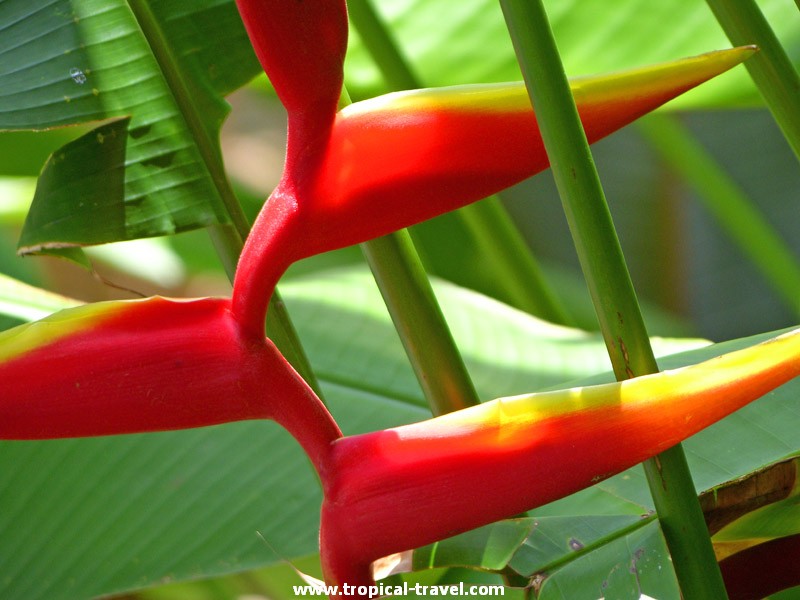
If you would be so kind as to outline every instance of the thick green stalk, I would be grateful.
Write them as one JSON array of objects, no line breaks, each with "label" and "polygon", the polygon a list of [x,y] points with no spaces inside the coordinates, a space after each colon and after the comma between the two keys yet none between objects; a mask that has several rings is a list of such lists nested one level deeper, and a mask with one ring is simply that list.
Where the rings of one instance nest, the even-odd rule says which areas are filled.
[{"label": "thick green stalk", "polygon": [[[498,280],[515,306],[532,314],[555,323],[568,324],[570,319],[547,283],[540,267],[521,234],[496,195],[485,200],[459,209],[458,213],[486,258],[495,268]],[[350,0],[348,4],[349,16],[390,89],[396,91],[423,87],[369,0]]]},{"label": "thick green stalk", "polygon": [[[658,371],[657,366],[607,204],[578,115],[545,10],[541,0],[500,0],[505,17],[538,121],[552,169],[617,379],[620,380]],[[684,598],[718,600],[727,597],[683,451],[678,445],[645,464],[651,491]]]},{"label": "thick green stalk", "polygon": [[348,14],[349,18],[389,87],[392,91],[415,89],[421,87],[420,82],[400,50],[391,34],[377,13],[369,0],[348,0]]},{"label": "thick green stalk", "polygon": [[701,201],[723,229],[756,266],[784,302],[796,315],[800,317],[800,265],[787,245],[754,205],[752,201],[678,120],[664,115],[654,114],[639,121],[638,126],[652,146],[667,163],[673,169],[691,186],[696,190]]},{"label": "thick green stalk", "polygon": [[554,176],[598,316],[615,373],[621,379],[654,372],[657,368],[636,297],[600,182],[577,112],[544,10],[539,0],[500,0],[502,5],[531,98]]},{"label": "thick green stalk", "polygon": [[733,45],[757,45],[761,50],[744,64],[796,155],[800,160],[800,77],[777,37],[754,0],[706,0],[709,6]]},{"label": "thick green stalk", "polygon": [[426,273],[421,263],[408,231],[404,229],[362,244],[362,250],[372,271],[419,382],[434,415],[440,415],[480,403],[477,394],[439,306]]}]

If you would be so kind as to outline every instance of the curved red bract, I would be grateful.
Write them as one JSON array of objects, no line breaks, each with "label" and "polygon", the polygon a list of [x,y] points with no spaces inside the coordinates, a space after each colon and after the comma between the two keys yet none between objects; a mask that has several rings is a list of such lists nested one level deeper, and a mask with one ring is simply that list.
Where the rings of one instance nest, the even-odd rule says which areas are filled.
[{"label": "curved red bract", "polygon": [[323,564],[328,582],[364,585],[363,577],[373,561],[390,554],[410,550],[540,506],[595,484],[675,445],[800,374],[800,329],[768,342],[682,369],[643,377],[621,383],[497,400],[419,423],[335,440],[329,465],[334,476],[324,481],[325,497],[322,510],[321,545]]},{"label": "curved red bract", "polygon": [[[240,320],[255,331],[263,325],[267,302],[279,278],[291,262],[305,257],[363,242],[451,211],[506,188],[549,167],[548,158],[523,84],[480,85],[396,93],[348,106],[338,113],[324,112],[319,120],[310,120],[287,107],[289,118],[287,158],[281,182],[265,203],[253,227],[239,263],[234,290],[234,311]],[[578,79],[573,85],[576,101],[589,141],[594,142],[743,60],[753,52],[753,48],[740,48],[611,75]]]},{"label": "curved red bract", "polygon": [[283,425],[296,437],[320,470],[324,470],[324,460],[329,444],[341,435],[333,419],[307,384],[292,368],[270,340],[248,335],[232,316],[229,298],[174,300],[156,297],[138,301],[100,303],[59,312],[56,318],[21,326],[1,334],[0,343],[21,345],[22,338],[44,339],[0,363],[0,439],[44,439],[112,435],[193,428],[251,419],[272,419]]}]

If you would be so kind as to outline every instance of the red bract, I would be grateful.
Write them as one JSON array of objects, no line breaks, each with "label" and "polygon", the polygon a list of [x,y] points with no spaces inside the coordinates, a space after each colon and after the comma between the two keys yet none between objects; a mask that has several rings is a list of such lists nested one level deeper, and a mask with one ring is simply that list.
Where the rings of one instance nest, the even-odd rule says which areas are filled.
[{"label": "red bract", "polygon": [[288,113],[293,135],[289,153],[290,161],[300,161],[304,144],[293,145],[299,139],[311,144],[311,137],[323,134],[336,110],[343,79],[342,69],[346,48],[348,25],[344,0],[237,0],[237,5],[259,60],[269,74],[271,82]]},{"label": "red bract", "polygon": [[[290,263],[311,255],[369,240],[465,205],[510,186],[548,167],[548,161],[524,85],[472,86],[392,94],[349,106],[336,114],[335,107],[341,91],[343,49],[346,44],[346,10],[343,1],[314,3],[314,9],[285,0],[239,0],[240,10],[261,62],[289,113],[287,156],[282,181],[266,202],[252,230],[238,266],[232,307],[239,320],[254,331],[262,327],[268,300],[278,279]],[[608,76],[575,80],[574,93],[589,141],[596,141],[687,90],[736,65],[755,50],[742,48]],[[316,108],[312,119],[308,114],[310,105]]]},{"label": "red bract", "polygon": [[326,446],[341,434],[324,406],[268,339],[248,336],[231,316],[229,299],[168,300],[158,297],[140,301],[99,303],[62,311],[48,318],[0,333],[0,439],[39,439],[94,436],[191,428],[249,419],[273,419],[291,431],[317,465]]},{"label": "red bract", "polygon": [[[394,93],[351,105],[338,112],[320,171],[313,174],[315,185],[296,201],[313,207],[303,211],[306,242],[302,251],[316,253],[371,239],[458,208],[509,187],[547,168],[549,163],[525,87],[521,84],[475,85]],[[589,141],[597,141],[682,93],[742,61],[754,51],[749,47],[609,75],[576,79],[571,84]]]},{"label": "red bract", "polygon": [[320,541],[327,582],[363,585],[371,583],[370,566],[374,560],[393,553],[412,549],[519,513],[578,491],[636,464],[676,444],[778,386],[800,374],[800,330],[765,343],[686,368],[605,385],[496,400],[417,424],[336,440],[330,465],[333,476],[326,481]]}]

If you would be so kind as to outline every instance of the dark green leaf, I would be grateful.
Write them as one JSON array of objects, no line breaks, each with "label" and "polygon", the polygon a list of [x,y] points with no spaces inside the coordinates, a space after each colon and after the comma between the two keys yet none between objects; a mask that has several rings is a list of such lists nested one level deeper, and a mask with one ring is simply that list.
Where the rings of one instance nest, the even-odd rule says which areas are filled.
[{"label": "dark green leaf", "polygon": [[54,246],[90,244],[164,234],[228,221],[232,194],[225,179],[217,137],[228,107],[221,97],[260,71],[233,4],[225,0],[204,0],[187,5],[173,0],[151,3],[140,0],[6,0],[0,4],[0,87],[0,129],[39,129],[112,119],[54,154],[41,179],[32,217],[24,229],[22,245],[26,252]]}]

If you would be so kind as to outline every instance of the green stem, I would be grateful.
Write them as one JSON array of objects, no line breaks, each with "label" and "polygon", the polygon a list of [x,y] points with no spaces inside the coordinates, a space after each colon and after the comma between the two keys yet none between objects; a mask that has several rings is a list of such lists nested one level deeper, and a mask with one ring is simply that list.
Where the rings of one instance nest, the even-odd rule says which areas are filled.
[{"label": "green stem", "polygon": [[665,115],[653,114],[636,124],[652,146],[668,164],[691,186],[696,190],[701,201],[723,229],[756,266],[794,314],[800,317],[800,267],[791,250],[753,204],[751,200],[678,120]]},{"label": "green stem", "polygon": [[[621,380],[658,371],[657,366],[607,204],[569,86],[542,0],[500,0],[504,14],[537,118],[552,169],[617,379]],[[727,597],[682,448],[678,446],[645,463],[645,471],[684,598],[718,600]]]},{"label": "green stem", "polygon": [[754,0],[706,0],[709,6],[733,45],[757,45],[760,51],[744,63],[785,137],[800,160],[800,77],[777,37]]},{"label": "green stem", "polygon": [[408,231],[404,229],[389,235],[362,244],[362,248],[417,377],[434,415],[440,415],[480,403],[477,394],[436,299],[428,277],[419,259]]},{"label": "green stem", "polygon": [[209,236],[229,281],[233,282],[238,259],[243,247],[243,239],[239,231],[231,225],[226,224],[208,227]]},{"label": "green stem", "polygon": [[552,170],[601,326],[614,370],[619,380],[654,372],[657,368],[637,300],[596,169],[577,112],[544,10],[539,0],[501,0],[501,2],[536,114]]},{"label": "green stem", "polygon": [[[470,205],[459,210],[459,215],[488,262],[493,265],[497,280],[503,287],[509,300],[517,307],[539,317],[556,323],[567,324],[571,321],[548,284],[540,267],[518,229],[497,197],[493,196],[481,202]],[[348,5],[349,17],[388,85],[394,91],[421,88],[422,84],[406,60],[386,26],[380,18],[369,0],[349,0]]]},{"label": "green stem", "polygon": [[406,60],[388,29],[377,13],[369,0],[348,0],[348,16],[389,87],[393,91],[413,89],[421,87],[419,80]]}]

